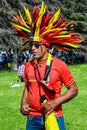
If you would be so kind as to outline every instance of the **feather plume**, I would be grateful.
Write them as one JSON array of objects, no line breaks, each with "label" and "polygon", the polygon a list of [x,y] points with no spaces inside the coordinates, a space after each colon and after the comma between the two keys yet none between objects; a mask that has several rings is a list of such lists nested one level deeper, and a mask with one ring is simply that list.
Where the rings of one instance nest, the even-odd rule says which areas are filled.
[{"label": "feather plume", "polygon": [[[25,17],[22,15],[20,11],[19,12],[19,16],[14,17],[14,19],[10,22],[12,26],[17,32],[17,34],[15,35],[19,36],[24,39],[35,41],[42,42],[44,44],[48,45],[48,46],[52,45],[54,48],[59,49],[66,51],[68,51],[72,48],[78,48],[80,44],[77,43],[81,43],[83,41],[80,35],[77,34],[79,33],[74,32],[73,22],[68,20],[64,17],[61,17],[61,10],[59,9],[54,13],[51,11],[47,13],[47,8],[43,0],[42,2],[40,10],[38,6],[35,6],[32,11],[31,13],[28,8],[24,7]],[[24,44],[22,49],[24,49],[29,46],[29,43],[25,43],[27,44]],[[42,39],[44,40],[41,40]]]}]

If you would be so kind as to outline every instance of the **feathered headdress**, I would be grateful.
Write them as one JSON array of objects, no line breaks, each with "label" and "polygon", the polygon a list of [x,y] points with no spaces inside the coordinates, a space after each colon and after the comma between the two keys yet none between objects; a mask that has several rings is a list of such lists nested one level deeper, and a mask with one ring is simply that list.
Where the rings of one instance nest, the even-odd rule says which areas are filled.
[{"label": "feathered headdress", "polygon": [[19,14],[19,16],[14,17],[14,19],[11,23],[13,27],[17,32],[17,34],[16,35],[21,37],[22,38],[27,40],[22,47],[22,49],[24,49],[29,46],[30,42],[28,41],[32,41],[41,42],[46,45],[48,46],[52,45],[52,47],[66,51],[67,51],[73,48],[79,48],[79,46],[80,45],[76,44],[82,42],[81,37],[75,32],[73,32],[73,24],[70,20],[70,23],[66,18],[62,18],[61,16],[60,9],[58,9],[53,15],[52,11],[51,11],[47,13],[46,10],[46,6],[42,0],[42,4],[40,10],[38,6],[35,6],[32,11],[31,14],[28,8],[24,7],[24,9],[26,17],[24,18],[20,11]]}]

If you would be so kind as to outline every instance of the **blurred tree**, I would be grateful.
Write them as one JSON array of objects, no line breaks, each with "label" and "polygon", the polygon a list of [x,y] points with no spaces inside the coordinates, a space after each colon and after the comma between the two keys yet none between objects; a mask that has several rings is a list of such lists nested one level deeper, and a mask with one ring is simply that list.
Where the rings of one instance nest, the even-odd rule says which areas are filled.
[{"label": "blurred tree", "polygon": [[[20,47],[23,43],[23,41],[19,38],[16,37],[12,34],[14,33],[12,27],[11,29],[10,23],[9,23],[12,18],[17,14],[18,10],[21,10],[22,13],[23,9],[24,6],[29,7],[30,10],[32,10],[32,7],[36,5],[41,5],[42,0],[24,0],[12,0],[14,1],[8,0],[0,0],[0,48],[3,48],[7,50],[11,47],[14,53],[15,53],[14,55],[15,58],[16,57],[18,51]],[[56,9],[61,8],[62,14],[69,19],[75,21],[75,30],[83,36],[84,40],[84,44],[86,44],[87,45],[87,14],[87,0],[69,0],[44,0],[44,1],[47,6],[49,10],[58,10]],[[17,61],[15,60],[14,63],[16,64]]]}]

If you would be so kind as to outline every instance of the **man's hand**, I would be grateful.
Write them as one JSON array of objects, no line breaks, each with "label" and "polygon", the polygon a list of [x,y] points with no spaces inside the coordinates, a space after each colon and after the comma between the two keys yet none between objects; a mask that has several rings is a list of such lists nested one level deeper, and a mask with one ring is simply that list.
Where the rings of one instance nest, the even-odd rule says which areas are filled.
[{"label": "man's hand", "polygon": [[21,106],[20,111],[23,115],[27,115],[29,112],[29,104],[27,103],[22,103]]},{"label": "man's hand", "polygon": [[56,100],[55,99],[53,100],[46,101],[48,102],[46,104],[42,104],[45,110],[44,112],[48,114],[48,115],[54,111],[57,106]]},{"label": "man's hand", "polygon": [[73,98],[78,94],[78,89],[76,83],[74,82],[73,84],[68,87],[66,92],[62,95],[60,97],[56,98],[53,100],[46,101],[48,102],[45,104],[43,104],[44,110],[45,108],[45,113],[48,113],[49,114],[55,110],[58,106],[67,102]]}]

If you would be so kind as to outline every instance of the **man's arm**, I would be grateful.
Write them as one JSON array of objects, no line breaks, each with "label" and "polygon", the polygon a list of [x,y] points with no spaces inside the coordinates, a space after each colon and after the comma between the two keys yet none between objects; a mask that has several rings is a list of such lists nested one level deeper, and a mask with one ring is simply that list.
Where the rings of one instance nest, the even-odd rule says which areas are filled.
[{"label": "man's arm", "polygon": [[78,89],[76,83],[75,82],[71,85],[70,85],[65,93],[59,97],[53,100],[48,101],[45,105],[44,103],[43,105],[45,109],[45,114],[47,111],[50,115],[51,112],[55,110],[55,108],[62,104],[63,104],[67,102],[73,98],[78,94]]},{"label": "man's arm", "polygon": [[66,102],[67,102],[73,98],[78,94],[78,88],[75,82],[73,84],[68,87],[66,92],[60,97],[60,102],[59,100],[60,103],[58,104],[62,104]]},{"label": "man's arm", "polygon": [[23,115],[27,115],[29,111],[28,96],[28,91],[27,87],[25,87],[23,93],[22,97],[20,110]]}]

